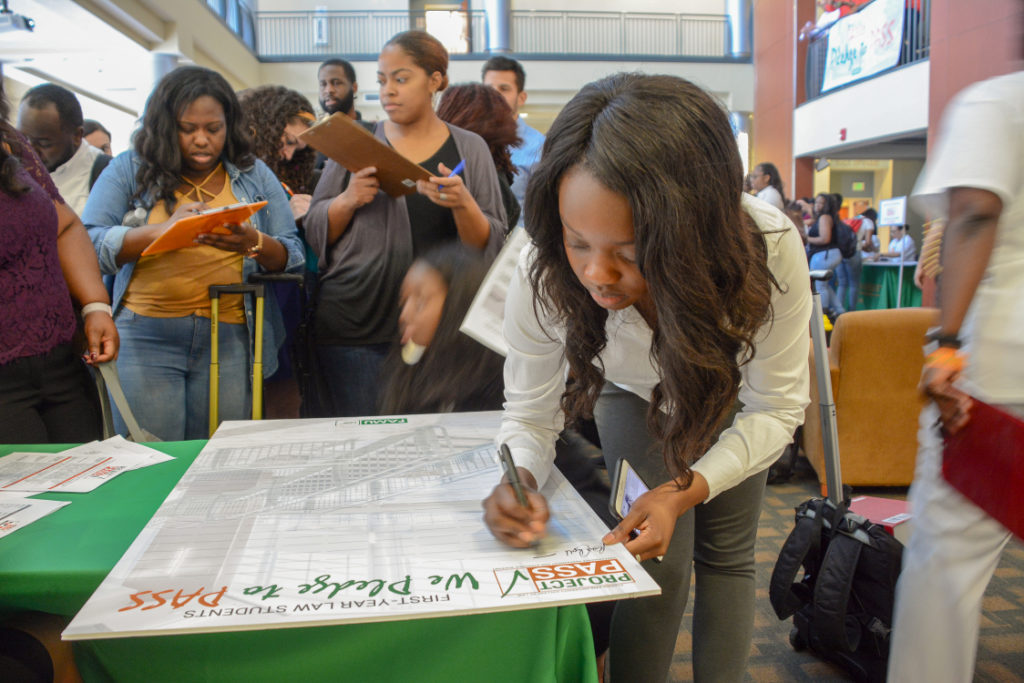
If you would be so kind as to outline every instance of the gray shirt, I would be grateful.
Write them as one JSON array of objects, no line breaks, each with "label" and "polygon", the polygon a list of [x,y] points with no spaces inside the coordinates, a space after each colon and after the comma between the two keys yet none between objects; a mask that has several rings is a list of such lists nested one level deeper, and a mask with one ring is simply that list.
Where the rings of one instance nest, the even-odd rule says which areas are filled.
[{"label": "gray shirt", "polygon": [[[389,343],[397,339],[398,298],[401,282],[413,260],[412,234],[405,197],[393,198],[380,190],[373,201],[357,210],[348,227],[333,245],[327,243],[329,203],[347,186],[347,171],[333,160],[328,160],[314,194],[304,224],[307,242],[319,260],[320,291],[317,303],[315,334],[319,343],[350,345]],[[464,180],[467,188],[488,220],[491,235],[483,252],[492,259],[502,247],[506,230],[506,217],[502,202],[497,174],[486,143],[474,133],[446,124],[465,163]],[[384,123],[378,122],[375,137],[385,142]]]}]

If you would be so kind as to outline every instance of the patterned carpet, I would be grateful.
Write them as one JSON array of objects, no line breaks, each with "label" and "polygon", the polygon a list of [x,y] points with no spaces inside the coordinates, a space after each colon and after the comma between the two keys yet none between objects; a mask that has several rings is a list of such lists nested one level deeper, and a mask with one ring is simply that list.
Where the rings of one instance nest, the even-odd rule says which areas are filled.
[{"label": "patterned carpet", "polygon": [[[756,552],[757,566],[758,602],[755,617],[755,630],[746,680],[761,683],[844,681],[850,680],[841,670],[818,659],[809,652],[795,652],[789,643],[790,622],[779,622],[768,601],[768,582],[782,544],[793,527],[793,508],[810,497],[820,495],[817,481],[805,462],[789,482],[768,486],[760,522]],[[1006,550],[985,597],[975,681],[988,683],[1024,681],[1024,545],[1013,540]],[[670,679],[674,683],[692,680],[690,622],[693,610],[688,610],[679,637]],[[897,498],[905,498],[905,489],[858,489],[855,493]]]}]

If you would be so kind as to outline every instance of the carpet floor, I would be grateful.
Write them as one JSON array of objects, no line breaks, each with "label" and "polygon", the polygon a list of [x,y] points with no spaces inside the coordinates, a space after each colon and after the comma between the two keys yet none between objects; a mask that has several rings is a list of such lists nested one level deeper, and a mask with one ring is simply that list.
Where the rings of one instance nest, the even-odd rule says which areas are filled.
[{"label": "carpet floor", "polygon": [[[842,681],[851,680],[841,669],[818,659],[810,652],[795,652],[789,643],[790,621],[780,622],[772,611],[768,597],[768,583],[781,546],[793,527],[795,507],[808,498],[820,495],[817,478],[802,459],[788,483],[768,485],[760,520],[756,550],[757,572],[757,603],[755,617],[755,628],[746,679],[756,683],[772,683]],[[1024,681],[1024,544],[1011,540],[985,595],[975,681],[989,683]],[[690,622],[693,614],[691,608],[684,617],[669,680],[675,683],[692,682]],[[857,489],[855,495],[874,495],[893,498],[905,498],[907,489]]]}]

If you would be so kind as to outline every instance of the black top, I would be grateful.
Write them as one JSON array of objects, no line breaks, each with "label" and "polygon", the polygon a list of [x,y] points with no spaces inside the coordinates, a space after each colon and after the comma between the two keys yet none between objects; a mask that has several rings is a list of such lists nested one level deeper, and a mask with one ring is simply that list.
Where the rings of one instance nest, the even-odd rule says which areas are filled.
[{"label": "black top", "polygon": [[[816,253],[837,247],[837,228],[834,223],[829,244],[807,244],[808,257]],[[820,215],[807,231],[807,237],[818,237],[820,233],[819,229]]]},{"label": "black top", "polygon": [[[414,259],[436,246],[459,238],[452,211],[448,208],[437,205],[425,196],[418,193],[413,193],[406,196],[406,201],[412,236]],[[449,134],[448,138],[435,154],[420,164],[434,176],[439,175],[438,164],[443,163],[448,169],[454,169],[461,160],[453,137]],[[459,174],[465,180],[464,172]]]}]

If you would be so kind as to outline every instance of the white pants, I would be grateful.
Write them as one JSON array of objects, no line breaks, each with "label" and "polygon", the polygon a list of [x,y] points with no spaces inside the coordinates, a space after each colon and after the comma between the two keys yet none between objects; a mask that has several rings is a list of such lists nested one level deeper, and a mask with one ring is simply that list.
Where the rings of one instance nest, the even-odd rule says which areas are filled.
[{"label": "white pants", "polygon": [[[910,508],[913,515],[913,532],[903,557],[903,566],[897,588],[888,677],[889,682],[967,683],[973,679],[983,594],[998,564],[1001,552],[1011,535],[1008,530],[948,484],[941,474],[943,442],[936,424],[939,414],[937,407],[930,402],[921,413],[918,452],[914,480],[909,493]],[[1021,414],[1023,406],[1002,406],[1015,414]]]}]

